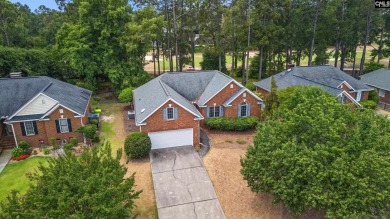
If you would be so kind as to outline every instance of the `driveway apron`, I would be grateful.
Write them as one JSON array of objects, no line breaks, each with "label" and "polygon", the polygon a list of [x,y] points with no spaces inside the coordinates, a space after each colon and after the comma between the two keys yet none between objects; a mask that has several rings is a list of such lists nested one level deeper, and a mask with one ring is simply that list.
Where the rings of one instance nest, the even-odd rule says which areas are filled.
[{"label": "driveway apron", "polygon": [[152,150],[150,154],[151,160],[151,166],[159,219],[174,219],[178,218],[195,219],[207,219],[205,218],[221,219],[225,218],[223,211],[217,198],[213,186],[207,173],[198,155],[192,146],[182,146]]}]

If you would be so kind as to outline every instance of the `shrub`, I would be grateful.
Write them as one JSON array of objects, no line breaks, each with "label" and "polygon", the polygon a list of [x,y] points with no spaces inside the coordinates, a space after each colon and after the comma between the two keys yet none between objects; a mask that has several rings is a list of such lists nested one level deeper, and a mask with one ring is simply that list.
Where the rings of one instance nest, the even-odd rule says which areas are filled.
[{"label": "shrub", "polygon": [[98,120],[96,119],[92,119],[88,122],[93,125],[97,125],[98,124]]},{"label": "shrub", "polygon": [[92,140],[92,142],[96,143],[100,142],[100,137],[99,136],[95,136]]},{"label": "shrub", "polygon": [[76,138],[71,138],[70,140],[70,144],[74,145],[72,146],[77,146],[78,144],[78,139]]},{"label": "shrub", "polygon": [[370,63],[365,63],[364,66],[363,72],[364,74],[367,73],[380,69],[385,67],[384,65],[379,63],[373,62],[368,62]]},{"label": "shrub", "polygon": [[50,138],[50,142],[53,147],[56,145],[56,138],[52,137],[54,138]]},{"label": "shrub", "polygon": [[71,150],[74,146],[74,145],[70,143],[65,145],[62,147],[66,150]]},{"label": "shrub", "polygon": [[374,90],[370,91],[369,90],[368,100],[371,100],[375,102],[375,103],[379,103],[380,99],[378,92],[378,91],[375,87]]},{"label": "shrub", "polygon": [[24,153],[25,152],[30,148],[28,147],[30,147],[28,143],[25,141],[20,141],[18,145],[18,147],[22,149]]},{"label": "shrub", "polygon": [[241,139],[237,139],[236,142],[241,145],[248,143],[244,140],[242,139]]},{"label": "shrub", "polygon": [[48,148],[44,148],[43,151],[44,154],[47,155],[51,152],[50,151]]},{"label": "shrub", "polygon": [[18,147],[14,147],[16,148],[13,148],[12,153],[12,158],[18,157],[23,153],[23,149]]},{"label": "shrub", "polygon": [[221,71],[225,73],[227,72],[226,63],[226,58],[223,52],[216,50],[218,49],[210,48],[205,48],[204,52],[202,53],[203,59],[202,63],[201,61],[200,63],[202,70],[218,70],[219,68],[219,56],[221,56]]},{"label": "shrub", "polygon": [[253,82],[250,82],[246,84],[245,87],[251,91],[255,91],[256,89],[256,87]]},{"label": "shrub", "polygon": [[128,87],[130,88],[123,89],[119,95],[118,98],[121,102],[126,103],[132,102],[133,96],[132,91],[135,89],[132,87]]},{"label": "shrub", "polygon": [[144,157],[148,155],[151,149],[151,141],[149,137],[146,133],[138,132],[134,132],[129,134],[126,138],[124,148],[125,152],[128,156],[130,158],[140,158]]},{"label": "shrub", "polygon": [[78,132],[82,134],[86,137],[92,140],[95,138],[96,134],[96,129],[97,131],[96,125],[94,125],[90,124],[90,125],[83,126],[77,129],[76,132]]},{"label": "shrub", "polygon": [[363,107],[367,109],[371,109],[375,110],[377,106],[377,103],[371,100],[363,100],[365,101],[361,101],[360,103]]},{"label": "shrub", "polygon": [[212,118],[206,119],[206,123],[205,123],[210,129],[214,129],[228,131],[243,131],[255,128],[259,121],[259,117],[250,116],[252,117],[247,117],[227,118],[222,117],[218,118]]},{"label": "shrub", "polygon": [[94,101],[99,102],[101,99],[101,97],[99,96],[95,96],[93,97]]}]

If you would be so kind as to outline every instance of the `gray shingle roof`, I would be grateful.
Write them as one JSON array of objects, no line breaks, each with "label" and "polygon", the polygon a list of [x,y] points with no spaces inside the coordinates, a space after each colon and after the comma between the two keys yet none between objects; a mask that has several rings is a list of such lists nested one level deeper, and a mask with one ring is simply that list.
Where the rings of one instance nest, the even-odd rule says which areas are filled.
[{"label": "gray shingle roof", "polygon": [[[321,86],[325,90],[332,95],[336,96],[344,91],[337,87],[344,81],[351,85],[354,90],[370,90],[372,89],[360,81],[345,73],[337,68],[333,66],[308,66],[304,67],[300,66],[296,66],[290,70],[279,73],[274,76],[279,90],[280,89],[284,89],[291,86]],[[257,86],[269,91],[271,86],[271,77],[270,77],[263,80],[253,83]]]},{"label": "gray shingle roof", "polygon": [[136,114],[135,118],[138,124],[143,123],[145,119],[151,115],[156,110],[170,98],[182,105],[199,118],[203,118],[201,114],[197,109],[192,102],[198,101],[197,102],[199,106],[203,105],[219,91],[233,80],[232,78],[219,71],[201,71],[195,72],[186,73],[182,72],[176,73],[166,73],[152,80],[133,91],[134,95],[134,102]]},{"label": "gray shingle roof", "polygon": [[387,69],[384,68],[365,74],[361,76],[361,81],[366,84],[378,88],[385,90],[390,91],[390,69]]},{"label": "gray shingle roof", "polygon": [[223,105],[226,106],[227,106],[242,93],[245,91],[246,91],[260,101],[262,101],[261,98],[260,98],[254,94],[249,90],[245,87],[243,87],[237,91],[233,94],[226,100],[224,101]]},{"label": "gray shingle roof", "polygon": [[9,117],[39,93],[42,93],[54,99],[64,106],[76,112],[81,115],[83,115],[87,107],[92,92],[83,88],[73,85],[45,76],[39,76],[35,77],[7,78],[0,79],[0,104],[0,117]]},{"label": "gray shingle roof", "polygon": [[36,114],[32,115],[27,115],[19,116],[15,116],[11,119],[7,120],[8,121],[18,121],[33,120],[37,120],[41,118],[44,114]]}]

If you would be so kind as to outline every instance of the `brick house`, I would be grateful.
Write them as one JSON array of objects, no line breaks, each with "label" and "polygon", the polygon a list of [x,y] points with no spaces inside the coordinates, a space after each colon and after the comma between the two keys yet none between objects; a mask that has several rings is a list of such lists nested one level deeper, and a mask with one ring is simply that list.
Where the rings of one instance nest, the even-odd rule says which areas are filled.
[{"label": "brick house", "polygon": [[206,118],[224,117],[228,118],[254,116],[260,116],[262,100],[257,96],[232,78],[221,72],[217,71],[198,71],[200,72],[182,73],[166,73],[152,80],[133,91],[133,101],[135,109],[135,122],[142,132],[148,133],[151,140],[153,149],[160,148],[187,145],[194,145],[199,144],[200,132],[200,128]]},{"label": "brick house", "polygon": [[80,142],[83,140],[82,135],[74,131],[78,128],[88,123],[88,114],[90,110],[90,100],[92,92],[83,88],[79,87],[45,76],[37,77],[5,78],[0,79],[0,117],[0,147],[12,147],[17,146],[19,141],[27,141],[31,147],[41,146],[50,144],[50,138],[56,138],[58,144],[69,142],[69,138],[78,138]]},{"label": "brick house", "polygon": [[[284,89],[293,86],[319,86],[329,93],[337,98],[340,103],[351,103],[356,106],[361,107],[359,102],[363,100],[367,100],[369,91],[374,90],[355,78],[333,66],[326,65],[324,66],[297,66],[280,73],[276,74],[273,76],[279,89]],[[256,91],[262,94],[263,98],[271,89],[271,77],[270,77],[254,83],[256,86]]]},{"label": "brick house", "polygon": [[387,69],[384,68],[365,74],[361,76],[361,81],[365,84],[371,87],[377,88],[378,90],[378,94],[380,98],[380,103],[390,104],[390,69]]}]

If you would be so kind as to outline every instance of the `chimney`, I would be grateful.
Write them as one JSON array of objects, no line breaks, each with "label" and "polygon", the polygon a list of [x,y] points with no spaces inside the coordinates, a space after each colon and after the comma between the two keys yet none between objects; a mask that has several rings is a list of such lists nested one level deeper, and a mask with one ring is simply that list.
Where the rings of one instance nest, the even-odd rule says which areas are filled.
[{"label": "chimney", "polygon": [[21,78],[22,76],[22,72],[11,72],[9,75],[10,78]]}]

